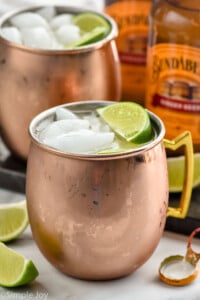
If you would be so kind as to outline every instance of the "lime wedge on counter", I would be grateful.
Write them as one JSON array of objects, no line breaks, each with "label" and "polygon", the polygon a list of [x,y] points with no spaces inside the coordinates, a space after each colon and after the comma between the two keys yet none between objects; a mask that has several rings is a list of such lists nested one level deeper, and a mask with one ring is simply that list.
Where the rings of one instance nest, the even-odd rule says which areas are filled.
[{"label": "lime wedge on counter", "polygon": [[151,140],[152,136],[152,128],[149,115],[147,110],[140,105],[136,103],[132,102],[120,102],[113,104],[97,109],[97,112],[100,116],[110,127],[114,132],[122,138],[129,142],[132,142],[137,144],[141,144]]},{"label": "lime wedge on counter", "polygon": [[16,238],[25,230],[29,222],[28,217],[26,205],[26,201],[22,201],[20,202],[9,204],[1,204],[0,207],[0,241],[6,242]]},{"label": "lime wedge on counter", "polygon": [[81,31],[86,32],[90,32],[94,30],[95,28],[100,27],[104,28],[104,32],[107,33],[110,31],[111,27],[107,20],[98,14],[94,13],[89,13],[85,12],[87,13],[81,13],[76,15],[72,17],[72,23],[80,28]]},{"label": "lime wedge on counter", "polygon": [[5,245],[1,242],[0,243],[0,285],[6,287],[14,287],[24,285],[32,281],[37,277],[39,273],[34,264],[32,261],[27,259],[23,256],[19,254]]},{"label": "lime wedge on counter", "polygon": [[[185,157],[183,156],[180,156],[176,157],[169,157],[167,158],[168,168],[169,190],[171,192],[181,192],[183,188],[184,181],[185,161]],[[194,167],[193,184],[193,188],[197,187],[200,183],[200,153],[194,153]]]}]

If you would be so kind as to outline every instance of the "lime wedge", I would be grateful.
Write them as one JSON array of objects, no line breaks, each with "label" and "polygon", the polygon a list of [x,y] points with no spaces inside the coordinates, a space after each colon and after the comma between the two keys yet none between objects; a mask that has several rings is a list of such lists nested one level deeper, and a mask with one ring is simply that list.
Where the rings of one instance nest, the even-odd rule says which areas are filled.
[{"label": "lime wedge", "polygon": [[13,250],[9,248],[1,242],[0,243],[0,267],[1,265],[0,272],[0,285],[6,287],[14,287],[24,285],[34,280],[38,275],[38,271],[32,261],[27,259]]},{"label": "lime wedge", "polygon": [[[168,171],[169,187],[169,191],[172,192],[181,192],[183,188],[184,180],[185,161],[185,157],[183,156],[180,156],[176,157],[168,157],[167,161],[168,165]],[[193,188],[197,187],[200,183],[200,153],[194,153],[194,167],[193,184]]]},{"label": "lime wedge", "polygon": [[0,241],[6,242],[16,238],[25,230],[29,222],[28,221],[28,217],[26,205],[26,201],[22,201],[17,203],[11,204],[1,204],[0,207]]},{"label": "lime wedge", "polygon": [[100,27],[104,28],[104,33],[106,34],[110,31],[111,27],[109,23],[105,18],[100,15],[96,13],[91,13],[87,12],[85,13],[81,13],[76,15],[72,17],[72,23],[80,28],[81,31],[86,32],[90,32],[94,30],[95,28]]},{"label": "lime wedge", "polygon": [[146,142],[152,139],[152,128],[149,115],[146,109],[140,105],[136,103],[132,102],[119,102],[114,104],[108,105],[102,108],[97,108],[97,112],[100,116],[110,127],[114,132],[122,138],[129,142],[132,142],[137,144],[141,144]]},{"label": "lime wedge", "polygon": [[89,44],[96,42],[102,39],[105,35],[105,28],[103,27],[96,27],[96,28],[91,31],[92,32],[87,32],[81,36],[81,38],[75,43],[67,46],[67,48],[73,48]]},{"label": "lime wedge", "polygon": [[68,45],[67,48],[72,48],[81,46],[96,42],[100,40],[106,36],[109,32],[111,29],[111,27],[108,21],[104,18],[98,14],[94,13],[82,13],[75,15],[72,19],[72,23],[80,28],[81,32],[82,32],[80,40],[75,43],[71,45]]}]

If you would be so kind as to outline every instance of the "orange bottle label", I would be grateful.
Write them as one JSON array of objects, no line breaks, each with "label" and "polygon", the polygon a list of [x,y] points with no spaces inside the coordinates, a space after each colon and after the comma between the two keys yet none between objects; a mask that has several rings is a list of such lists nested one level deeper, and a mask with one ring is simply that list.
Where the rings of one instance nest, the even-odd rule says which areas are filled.
[{"label": "orange bottle label", "polygon": [[156,113],[163,120],[166,127],[166,136],[170,139],[175,137],[185,130],[190,130],[193,137],[194,144],[200,144],[200,49],[184,45],[166,44],[159,44],[149,48],[148,54],[148,83],[146,97],[146,107]]},{"label": "orange bottle label", "polygon": [[122,79],[122,100],[140,100],[144,102],[145,88],[146,66],[147,41],[148,37],[148,19],[151,3],[151,1],[116,1],[116,2],[106,7],[105,12],[115,19],[118,25],[119,35],[116,41],[120,59],[121,63]]}]

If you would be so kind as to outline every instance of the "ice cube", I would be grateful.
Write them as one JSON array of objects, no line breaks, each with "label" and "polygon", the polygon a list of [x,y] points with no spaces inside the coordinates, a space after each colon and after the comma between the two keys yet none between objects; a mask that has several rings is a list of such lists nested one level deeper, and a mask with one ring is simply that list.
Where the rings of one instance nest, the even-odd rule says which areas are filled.
[{"label": "ice cube", "polygon": [[19,30],[15,27],[4,27],[1,29],[2,35],[3,37],[8,40],[19,44],[22,44],[21,34]]},{"label": "ice cube", "polygon": [[58,109],[57,107],[55,114],[56,112],[56,120],[69,119],[76,119],[78,118],[74,113],[69,110],[65,108],[59,107]]},{"label": "ice cube", "polygon": [[38,125],[36,129],[36,132],[37,134],[41,132],[42,131],[54,121],[54,119],[52,119],[52,115],[50,118],[46,119],[45,119],[40,123]]},{"label": "ice cube", "polygon": [[58,41],[62,44],[66,46],[67,46],[76,42],[80,39],[80,31],[79,27],[74,25],[68,24],[64,25],[63,25],[60,27],[55,31],[55,35]]},{"label": "ice cube", "polygon": [[99,119],[95,113],[91,112],[91,114],[89,115],[85,115],[83,118],[87,120],[92,124],[94,125],[95,124],[99,124],[100,120]]},{"label": "ice cube", "polygon": [[66,47],[60,43],[55,39],[53,39],[52,44],[52,45],[51,49],[54,50],[66,50]]},{"label": "ice cube", "polygon": [[60,14],[56,16],[51,20],[50,25],[53,30],[56,30],[63,25],[72,24],[71,20],[73,15],[71,14]]},{"label": "ice cube", "polygon": [[51,6],[47,7],[44,7],[38,10],[37,9],[37,13],[41,16],[48,22],[50,22],[56,15],[56,11],[55,7]]},{"label": "ice cube", "polygon": [[88,129],[89,127],[89,122],[85,120],[83,120],[76,118],[78,119],[74,119],[62,120],[56,121],[50,124],[40,133],[39,138],[42,141],[48,138],[53,138],[66,133],[83,129]]},{"label": "ice cube", "polygon": [[101,150],[105,149],[111,145],[114,139],[114,134],[113,132],[105,133],[96,133],[91,130],[79,130],[81,131],[71,132],[66,134],[60,135],[55,138],[47,138],[43,140],[44,143],[49,146],[57,149],[64,152],[77,153],[95,153]]},{"label": "ice cube", "polygon": [[16,15],[10,19],[11,24],[19,28],[19,29],[22,28],[38,27],[42,26],[41,27],[49,28],[49,26],[47,22],[43,17],[36,13],[30,12],[26,12]]},{"label": "ice cube", "polygon": [[86,120],[88,120],[91,126],[91,129],[96,132],[110,132],[111,130],[109,126],[103,121],[98,117],[97,118],[96,114],[93,113],[90,115],[82,117]]},{"label": "ice cube", "polygon": [[22,28],[21,30],[22,40],[24,45],[35,48],[48,49],[52,49],[53,45],[53,38],[51,35],[51,34],[46,28],[42,27],[37,27],[33,28]]},{"label": "ice cube", "polygon": [[102,124],[100,128],[100,131],[103,132],[110,132],[111,131],[110,127],[106,124]]},{"label": "ice cube", "polygon": [[96,132],[110,132],[111,130],[109,126],[108,125],[100,124],[102,123],[98,123],[94,124],[91,124],[91,129]]}]

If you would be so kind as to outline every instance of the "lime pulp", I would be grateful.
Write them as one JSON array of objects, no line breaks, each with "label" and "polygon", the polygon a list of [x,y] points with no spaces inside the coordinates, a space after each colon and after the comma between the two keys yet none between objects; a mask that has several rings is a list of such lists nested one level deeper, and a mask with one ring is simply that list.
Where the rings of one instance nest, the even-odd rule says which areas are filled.
[{"label": "lime pulp", "polygon": [[131,142],[137,144],[142,144],[147,142],[152,139],[153,131],[149,115],[147,110],[140,105],[136,103],[132,102],[119,102],[114,104],[108,105],[102,108],[97,108],[97,112],[100,116],[110,127],[117,135],[128,142]]},{"label": "lime pulp", "polygon": [[73,44],[68,46],[67,48],[73,48],[82,46],[99,41],[103,38],[109,33],[111,29],[111,25],[109,23],[105,18],[100,15],[96,13],[82,13],[75,15],[72,19],[72,23],[80,28],[81,33],[81,37],[80,38],[77,42]]}]

